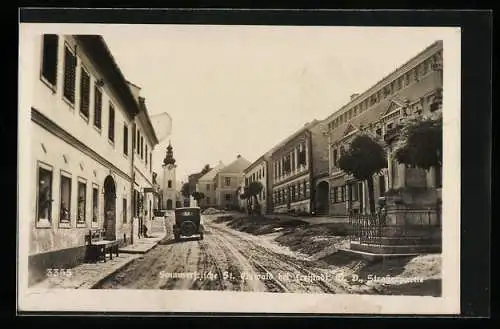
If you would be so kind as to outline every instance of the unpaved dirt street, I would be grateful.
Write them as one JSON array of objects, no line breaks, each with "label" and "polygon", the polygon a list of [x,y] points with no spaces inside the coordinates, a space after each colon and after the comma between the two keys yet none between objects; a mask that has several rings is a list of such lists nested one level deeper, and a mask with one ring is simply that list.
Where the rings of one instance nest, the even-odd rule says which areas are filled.
[{"label": "unpaved dirt street", "polygon": [[[272,292],[346,293],[334,280],[334,273],[312,266],[312,263],[286,252],[264,238],[229,229],[223,224],[215,224],[213,216],[204,215],[205,232],[204,240],[188,239],[175,243],[171,233],[155,248],[140,258],[134,261],[101,284],[98,289],[168,289],[219,290]],[[172,219],[168,218],[166,227],[171,227]]]}]

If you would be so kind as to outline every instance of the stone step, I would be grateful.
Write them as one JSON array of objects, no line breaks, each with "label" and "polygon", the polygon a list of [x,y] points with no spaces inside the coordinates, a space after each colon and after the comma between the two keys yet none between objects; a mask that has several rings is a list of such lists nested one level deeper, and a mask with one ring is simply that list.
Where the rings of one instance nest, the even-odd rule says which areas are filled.
[{"label": "stone step", "polygon": [[441,240],[439,238],[435,237],[381,237],[380,239],[379,237],[380,244],[385,245],[427,245],[440,244]]},{"label": "stone step", "polygon": [[357,257],[355,258],[371,261],[382,259],[390,259],[394,258],[405,257],[417,256],[420,254],[418,253],[409,253],[399,254],[391,253],[393,254],[374,253],[368,252],[349,249],[345,249],[341,248],[339,249],[338,249],[337,253],[346,255],[349,257]]},{"label": "stone step", "polygon": [[424,253],[430,253],[441,252],[441,244],[432,244],[410,245],[398,245],[376,244],[371,244],[351,242],[350,250],[353,250],[367,252],[377,254],[401,254]]}]

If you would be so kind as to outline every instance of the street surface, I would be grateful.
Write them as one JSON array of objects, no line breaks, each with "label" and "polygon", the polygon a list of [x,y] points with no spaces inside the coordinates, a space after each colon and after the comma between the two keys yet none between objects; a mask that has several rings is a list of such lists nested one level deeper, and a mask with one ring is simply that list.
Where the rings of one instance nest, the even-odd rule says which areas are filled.
[{"label": "street surface", "polygon": [[222,224],[213,223],[215,216],[204,215],[205,234],[203,240],[185,238],[179,242],[174,242],[171,230],[173,218],[167,218],[168,238],[142,257],[134,261],[101,284],[98,289],[168,289],[215,290],[272,292],[333,293],[343,293],[343,289],[334,281],[334,274],[330,271],[312,266],[311,262],[294,256],[264,238],[233,230]]}]

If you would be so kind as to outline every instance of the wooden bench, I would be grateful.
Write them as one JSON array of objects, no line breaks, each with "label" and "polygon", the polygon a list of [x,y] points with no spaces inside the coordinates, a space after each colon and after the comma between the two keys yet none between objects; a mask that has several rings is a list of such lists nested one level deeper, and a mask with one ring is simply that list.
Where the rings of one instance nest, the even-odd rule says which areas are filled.
[{"label": "wooden bench", "polygon": [[87,248],[87,259],[90,261],[95,261],[104,260],[106,263],[106,255],[108,252],[112,260],[114,252],[119,257],[119,240],[105,240],[105,229],[93,229],[89,231],[87,236],[86,234]]}]

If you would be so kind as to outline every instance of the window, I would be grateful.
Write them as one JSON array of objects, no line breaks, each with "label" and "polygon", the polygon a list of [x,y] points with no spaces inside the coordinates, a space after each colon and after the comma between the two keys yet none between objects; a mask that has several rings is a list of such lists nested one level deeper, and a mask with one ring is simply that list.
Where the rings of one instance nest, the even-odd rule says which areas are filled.
[{"label": "window", "polygon": [[148,153],[148,145],[146,143],[145,149],[145,153],[146,155],[145,160],[147,166],[148,163],[148,155],[147,157]]},{"label": "window", "polygon": [[138,128],[137,130],[137,138],[136,136],[137,143],[137,147],[136,151],[139,156],[140,152],[140,132]]},{"label": "window", "polygon": [[207,204],[210,204],[210,197],[206,197],[206,200]]},{"label": "window", "polygon": [[226,201],[230,201],[231,199],[231,194],[225,194],[225,199]]},{"label": "window", "polygon": [[144,140],[143,136],[141,136],[140,141],[140,153],[141,159],[144,159]]},{"label": "window", "polygon": [[75,90],[76,68],[76,61],[77,61],[76,57],[69,48],[70,47],[66,46],[64,56],[64,83],[63,96],[73,105],[75,101]]},{"label": "window", "polygon": [[42,77],[54,87],[57,83],[57,72],[58,50],[58,35],[54,34],[44,34],[43,37],[42,73]]},{"label": "window", "polygon": [[379,178],[379,195],[382,196],[386,191],[385,177],[384,175],[380,175]]},{"label": "window", "polygon": [[38,167],[38,195],[37,218],[37,222],[41,224],[50,224],[52,220],[52,171],[41,167]]},{"label": "window", "polygon": [[95,85],[94,90],[94,124],[96,127],[100,129],[101,127],[102,106],[102,93],[100,89],[97,85]]},{"label": "window", "polygon": [[[210,191],[210,184],[206,184],[206,190],[209,191]],[[246,183],[246,185],[247,185],[247,184]]]},{"label": "window", "polygon": [[379,128],[376,130],[376,134],[379,136],[383,135],[382,134],[382,130],[383,129]]},{"label": "window", "polygon": [[387,130],[391,130],[393,127],[393,123],[389,123],[387,126]]},{"label": "window", "polygon": [[359,197],[359,194],[358,185],[359,184],[355,183],[351,185],[350,184],[351,196],[351,200],[354,201],[358,201]]},{"label": "window", "polygon": [[435,186],[438,188],[442,188],[442,166],[439,166],[435,168]]},{"label": "window", "polygon": [[136,129],[134,125],[133,124],[132,135],[132,151],[134,151],[136,146],[136,136],[135,138]]},{"label": "window", "polygon": [[408,72],[406,75],[405,73],[405,78],[404,76],[405,81],[404,85],[407,86],[409,85],[410,81],[410,76]]},{"label": "window", "polygon": [[122,200],[123,212],[122,210],[123,219],[123,223],[127,223],[127,200],[128,199],[124,198]]},{"label": "window", "polygon": [[124,137],[123,142],[123,153],[126,155],[128,155],[128,127],[125,123],[124,125],[124,129],[123,133]]},{"label": "window", "polygon": [[172,180],[168,180],[168,188],[172,188]]},{"label": "window", "polygon": [[150,160],[149,161],[149,168],[151,172],[152,170],[152,154],[150,151],[149,156]]},{"label": "window", "polygon": [[337,167],[338,154],[337,149],[334,149],[333,152],[333,163],[334,167]]},{"label": "window", "polygon": [[60,192],[60,222],[65,223],[70,223],[71,201],[71,178],[65,175],[61,175]]},{"label": "window", "polygon": [[230,177],[226,177],[225,180],[225,184],[226,186],[230,186],[231,184],[231,178]]},{"label": "window", "polygon": [[90,76],[82,66],[81,70],[80,83],[80,112],[84,117],[88,119],[89,115],[90,93]]},{"label": "window", "polygon": [[78,195],[77,193],[78,199],[77,224],[84,224],[86,221],[86,183],[84,182],[78,182]]},{"label": "window", "polygon": [[109,106],[109,113],[108,132],[108,137],[111,142],[114,142],[115,138],[115,109],[113,105],[113,104],[110,103]]},{"label": "window", "polygon": [[92,189],[92,210],[93,208],[92,215],[92,221],[93,223],[97,223],[98,221],[98,212],[99,206],[98,204],[99,200],[99,196],[98,187],[94,186]]}]

